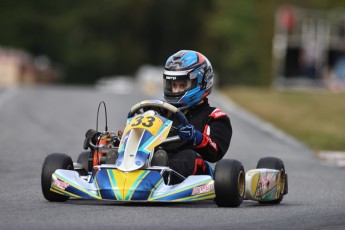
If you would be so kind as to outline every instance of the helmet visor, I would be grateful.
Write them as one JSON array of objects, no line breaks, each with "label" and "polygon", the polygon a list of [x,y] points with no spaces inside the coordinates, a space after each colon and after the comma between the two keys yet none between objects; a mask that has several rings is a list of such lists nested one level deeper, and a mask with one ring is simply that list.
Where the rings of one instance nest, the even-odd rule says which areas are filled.
[{"label": "helmet visor", "polygon": [[164,92],[166,93],[179,94],[183,94],[188,91],[195,88],[196,87],[198,83],[198,79],[189,79],[189,77],[183,78],[173,79],[165,78],[165,76],[163,82]]},{"label": "helmet visor", "polygon": [[182,94],[196,87],[197,86],[197,82],[198,80],[193,76],[192,78],[190,75],[190,71],[168,71],[166,69],[163,75],[164,80],[163,81],[164,83],[163,88],[164,86],[164,91],[165,93],[174,94]]},{"label": "helmet visor", "polygon": [[164,79],[163,84],[164,82],[163,88],[164,86],[164,91],[167,93],[180,94],[184,93],[196,87],[197,83],[197,81],[196,79],[192,80],[188,79],[175,80],[169,79]]}]

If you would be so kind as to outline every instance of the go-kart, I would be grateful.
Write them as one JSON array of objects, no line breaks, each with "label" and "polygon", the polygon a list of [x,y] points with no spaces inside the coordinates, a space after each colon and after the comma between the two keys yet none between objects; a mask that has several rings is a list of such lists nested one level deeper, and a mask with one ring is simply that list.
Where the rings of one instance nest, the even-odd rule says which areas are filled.
[{"label": "go-kart", "polygon": [[[187,124],[187,119],[179,109],[167,103],[157,100],[147,100],[135,104],[129,111],[125,128],[121,136],[107,130],[99,133],[96,143],[89,141],[84,147],[90,150],[80,154],[77,162],[73,163],[71,157],[61,153],[54,153],[47,156],[43,164],[41,178],[42,191],[44,196],[48,201],[59,202],[65,201],[71,198],[105,200],[127,202],[186,202],[213,199],[216,204],[221,207],[238,207],[246,199],[257,201],[261,203],[279,204],[288,191],[288,182],[283,161],[274,157],[266,157],[259,160],[256,168],[245,172],[241,162],[233,159],[222,159],[213,168],[207,161],[208,175],[191,175],[185,178],[167,165],[154,163],[156,153],[163,150],[159,147],[164,143],[181,141],[178,136],[167,137],[172,128],[173,121],[162,115],[162,111],[176,116],[180,123]],[[174,176],[180,178],[181,183],[173,184],[170,179]],[[97,114],[97,130],[98,128],[98,112]],[[118,147],[113,143],[119,142]]]}]

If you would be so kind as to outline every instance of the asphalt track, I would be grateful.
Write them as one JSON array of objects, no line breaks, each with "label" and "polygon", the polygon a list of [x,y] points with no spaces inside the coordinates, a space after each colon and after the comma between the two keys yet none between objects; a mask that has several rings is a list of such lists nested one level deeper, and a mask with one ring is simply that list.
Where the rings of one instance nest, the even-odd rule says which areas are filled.
[{"label": "asphalt track", "polygon": [[[126,114],[131,105],[143,99],[149,99],[154,96],[146,96],[137,91],[119,95],[101,92],[92,88],[78,87],[33,87],[0,90],[0,229],[345,229],[345,171],[317,159],[310,149],[271,126],[259,120],[216,94],[212,95],[211,102],[230,114],[234,132],[233,139],[226,158],[235,158],[242,161],[246,170],[254,168],[259,158],[265,156],[276,156],[283,159],[289,178],[289,193],[280,205],[273,206],[261,205],[252,201],[246,201],[238,208],[219,208],[211,201],[192,203],[170,204],[166,203],[158,204],[116,204],[109,202],[71,200],[64,203],[52,203],[45,200],[41,192],[40,181],[41,166],[46,155],[52,152],[63,152],[69,154],[75,160],[81,150],[85,131],[89,128],[95,128],[97,104],[103,99],[107,104],[109,129],[123,129]],[[102,118],[98,126],[104,127],[104,122]]]}]

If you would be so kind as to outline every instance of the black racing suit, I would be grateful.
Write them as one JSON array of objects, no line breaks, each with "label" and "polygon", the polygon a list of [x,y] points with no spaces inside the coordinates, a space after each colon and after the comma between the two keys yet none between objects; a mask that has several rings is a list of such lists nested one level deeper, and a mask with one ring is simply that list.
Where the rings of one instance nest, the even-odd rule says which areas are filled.
[{"label": "black racing suit", "polygon": [[[229,147],[232,135],[232,127],[228,115],[223,112],[219,109],[210,106],[206,98],[202,103],[194,106],[183,112],[190,123],[204,135],[201,142],[198,146],[194,146],[191,141],[183,141],[163,144],[162,147],[168,154],[170,167],[185,177],[197,174],[206,174],[206,167],[204,163],[204,160],[211,162],[218,162],[225,154]],[[181,123],[175,118],[171,118],[173,121],[173,126],[176,127]],[[178,135],[178,130],[172,130],[169,134],[169,136],[173,136]]]}]

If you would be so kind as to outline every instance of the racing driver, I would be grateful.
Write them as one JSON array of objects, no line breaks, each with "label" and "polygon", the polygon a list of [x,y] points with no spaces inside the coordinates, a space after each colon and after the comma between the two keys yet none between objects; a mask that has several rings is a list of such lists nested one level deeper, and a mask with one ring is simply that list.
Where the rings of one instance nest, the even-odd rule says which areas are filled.
[{"label": "racing driver", "polygon": [[[209,105],[207,97],[211,92],[214,80],[214,73],[211,64],[207,58],[199,52],[187,50],[182,50],[169,57],[165,64],[163,76],[164,88],[164,99],[169,103],[180,109],[185,115],[190,124],[185,125],[179,124],[178,118],[169,117],[173,122],[173,127],[168,136],[174,136],[178,135],[182,140],[179,142],[167,143],[163,144],[159,147],[161,151],[157,151],[152,158],[151,165],[160,166],[169,166],[184,177],[191,175],[202,174],[208,174],[207,164],[203,161],[214,162],[219,161],[225,154],[229,147],[232,135],[232,127],[228,115],[219,109]],[[91,139],[96,143],[99,133],[92,129],[89,129],[86,134],[85,144]],[[180,183],[180,178],[174,175],[171,179],[172,184]],[[83,147],[87,149],[87,144]]]},{"label": "racing driver", "polygon": [[204,161],[215,162],[219,161],[225,154],[229,147],[232,135],[232,127],[228,115],[219,109],[209,105],[208,98],[211,92],[214,80],[214,74],[210,61],[202,54],[196,51],[182,50],[169,57],[165,64],[163,76],[164,86],[164,99],[169,103],[179,108],[185,115],[190,124],[184,125],[179,124],[178,120],[173,118],[173,126],[178,128],[170,132],[169,136],[178,135],[182,141],[177,143],[167,143],[162,145],[168,156],[168,163],[171,168],[185,177],[197,174],[207,174],[207,168]]}]

